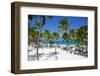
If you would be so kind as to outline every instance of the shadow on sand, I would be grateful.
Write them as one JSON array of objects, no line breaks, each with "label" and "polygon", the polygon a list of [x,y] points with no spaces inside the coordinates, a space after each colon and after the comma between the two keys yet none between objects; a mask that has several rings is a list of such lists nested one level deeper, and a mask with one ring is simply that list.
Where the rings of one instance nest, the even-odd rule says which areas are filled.
[{"label": "shadow on sand", "polygon": [[[43,60],[48,60],[52,57],[55,57],[55,60],[59,60],[58,59],[57,55],[59,55],[59,52],[51,52],[47,54],[43,53],[39,53],[38,56],[41,61],[41,58],[45,57],[44,58]],[[32,61],[35,60],[33,61],[37,60],[37,54],[33,54],[35,55],[28,55],[28,61]]]}]

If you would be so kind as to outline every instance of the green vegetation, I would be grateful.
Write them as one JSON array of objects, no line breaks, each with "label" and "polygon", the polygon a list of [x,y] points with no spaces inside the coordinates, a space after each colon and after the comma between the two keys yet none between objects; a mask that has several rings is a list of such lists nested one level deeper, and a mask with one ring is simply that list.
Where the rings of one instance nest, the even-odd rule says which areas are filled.
[{"label": "green vegetation", "polygon": [[88,30],[87,26],[83,26],[85,25],[82,26],[76,30],[76,37],[75,41],[79,43],[81,45],[87,45],[88,35],[87,28]]},{"label": "green vegetation", "polygon": [[[87,45],[88,35],[87,29],[88,29],[87,25],[83,25],[77,29],[70,29],[73,24],[68,22],[67,19],[67,17],[62,19],[59,21],[59,25],[58,25],[57,29],[59,29],[59,33],[57,32],[55,32],[51,33],[50,30],[46,30],[43,32],[42,33],[42,28],[46,23],[46,18],[48,18],[52,19],[54,17],[50,16],[37,16],[29,15],[29,17],[28,17],[31,22],[33,18],[36,19],[38,17],[40,17],[40,20],[36,21],[35,22],[34,24],[28,23],[29,24],[28,33],[28,44],[32,44],[31,43],[35,45],[37,49],[37,60],[39,60],[39,52],[38,54],[39,49],[40,45],[41,47],[40,42],[42,40],[46,40],[48,44],[53,44],[53,42],[51,41],[60,39],[59,35],[61,32],[62,36],[61,39],[64,41],[68,41],[72,40],[78,43],[80,44],[78,45],[85,45],[85,46]],[[55,47],[55,53],[57,52],[56,45]]]},{"label": "green vegetation", "polygon": [[[53,35],[52,36],[54,40],[58,40],[59,38],[59,34],[57,32],[53,32]],[[55,45],[55,55],[57,52],[56,46]]]},{"label": "green vegetation", "polygon": [[[40,18],[41,20],[38,21],[35,21],[35,25],[32,26],[31,28],[32,28],[33,31],[35,29],[36,31],[35,31],[36,33],[33,32],[33,34],[31,34],[31,36],[30,36],[30,30],[29,30],[29,35],[30,37],[29,37],[29,42],[28,43],[32,40],[30,39],[32,37],[33,41],[36,41],[35,44],[37,45],[36,47],[37,47],[37,60],[39,60],[38,50],[39,51],[38,49],[39,49],[40,46],[40,39],[41,37],[40,36],[41,36],[42,27],[45,25],[46,22],[46,17],[45,16],[40,16]],[[29,17],[28,17],[31,22],[33,18],[37,18],[39,16],[29,15]],[[34,39],[35,36],[34,35],[36,35],[36,37],[37,39],[36,40]],[[48,18],[52,18],[52,16],[48,16]],[[31,25],[28,22],[29,26]],[[33,35],[33,34],[35,34]]]}]

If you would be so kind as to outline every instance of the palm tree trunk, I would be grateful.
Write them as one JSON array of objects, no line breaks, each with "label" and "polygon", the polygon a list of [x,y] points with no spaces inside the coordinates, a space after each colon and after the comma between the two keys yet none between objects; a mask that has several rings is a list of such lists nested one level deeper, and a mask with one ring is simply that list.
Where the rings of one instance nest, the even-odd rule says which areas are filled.
[{"label": "palm tree trunk", "polygon": [[39,27],[39,32],[37,42],[37,60],[39,60],[39,50],[40,42],[39,44],[40,40],[40,34],[42,30],[42,26],[44,25],[45,21],[45,17],[43,15],[42,18],[41,23],[42,21],[40,28]]},{"label": "palm tree trunk", "polygon": [[37,42],[37,60],[39,60],[39,54],[38,53],[39,49],[39,45],[40,35],[40,30],[39,32]]}]

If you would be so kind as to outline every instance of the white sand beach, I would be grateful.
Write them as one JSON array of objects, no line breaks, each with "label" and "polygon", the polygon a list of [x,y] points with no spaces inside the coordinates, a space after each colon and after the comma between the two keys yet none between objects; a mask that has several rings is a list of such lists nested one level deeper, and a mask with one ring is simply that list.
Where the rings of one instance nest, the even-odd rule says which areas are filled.
[{"label": "white sand beach", "polygon": [[[45,48],[47,47],[39,48],[39,54],[42,55],[39,58],[40,61],[44,61],[44,60],[73,60],[74,59],[75,60],[75,59],[83,59],[88,57],[85,57],[80,55],[76,55],[76,54],[74,54],[73,52],[71,53],[70,52],[63,49],[61,47],[59,48],[59,47],[56,47],[56,51],[57,53],[55,54],[55,47],[50,48],[50,47]],[[33,48],[34,49],[29,52],[28,56],[29,56],[29,60],[36,60],[36,57],[35,56],[36,56],[36,52],[38,52],[36,51],[36,48]],[[30,47],[31,48],[31,47]],[[34,55],[35,55],[35,56]],[[35,58],[35,59],[34,58]]]}]

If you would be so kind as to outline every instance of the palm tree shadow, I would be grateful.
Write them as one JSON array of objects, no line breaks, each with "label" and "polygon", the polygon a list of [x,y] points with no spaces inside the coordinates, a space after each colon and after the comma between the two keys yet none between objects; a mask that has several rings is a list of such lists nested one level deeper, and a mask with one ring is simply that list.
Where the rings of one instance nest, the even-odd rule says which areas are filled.
[{"label": "palm tree shadow", "polygon": [[[33,61],[37,60],[37,54],[33,54],[35,55],[28,55],[28,61],[32,61],[35,60]],[[40,58],[44,56],[44,53],[38,53],[38,57]]]},{"label": "palm tree shadow", "polygon": [[51,52],[48,54],[46,54],[46,59],[43,60],[47,60],[52,57],[55,56],[55,59],[58,60],[57,54],[58,56],[59,54],[59,52],[54,53],[56,52]]}]

